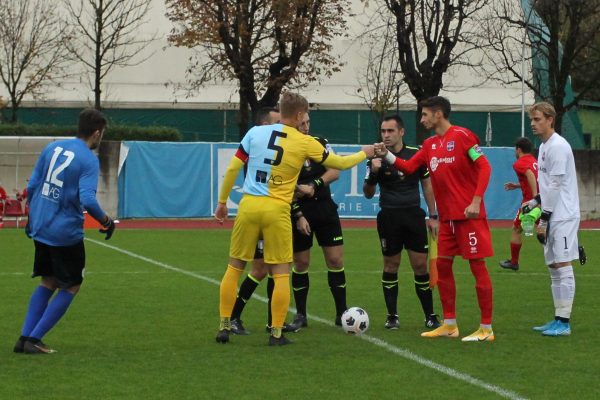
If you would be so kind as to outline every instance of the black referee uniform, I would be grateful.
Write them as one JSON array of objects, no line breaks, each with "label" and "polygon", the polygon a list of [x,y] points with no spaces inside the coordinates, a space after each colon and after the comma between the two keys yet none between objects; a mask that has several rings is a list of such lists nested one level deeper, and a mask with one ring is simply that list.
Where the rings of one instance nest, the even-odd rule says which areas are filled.
[{"label": "black referee uniform", "polygon": [[[324,247],[343,246],[342,230],[336,204],[332,199],[330,189],[321,178],[326,171],[325,166],[307,159],[298,177],[298,184],[306,184],[314,186],[314,193],[312,197],[301,198],[292,204],[293,234],[293,249],[294,253],[302,252],[311,249],[313,242],[313,235],[316,236],[319,246]],[[309,281],[308,270],[300,273],[293,267],[291,279],[297,313],[292,323],[283,327],[285,331],[296,331],[307,324],[306,315],[306,306],[309,287]],[[335,325],[341,325],[341,316],[347,308],[346,299],[346,282],[344,268],[340,265],[336,265],[337,270],[328,265],[328,283],[334,300],[336,311]],[[296,222],[300,213],[305,217],[310,226],[310,235],[305,235],[296,228]],[[328,147],[327,139],[315,137],[324,147]]]},{"label": "black referee uniform", "polygon": [[[395,256],[405,249],[420,253],[428,253],[428,240],[426,223],[425,219],[426,213],[420,206],[420,198],[419,185],[421,180],[429,177],[429,172],[425,166],[409,176],[404,174],[382,160],[381,168],[375,173],[371,172],[371,161],[367,165],[367,175],[365,179],[366,184],[372,186],[379,184],[380,190],[380,210],[377,216],[377,227],[382,254],[388,257]],[[382,287],[388,315],[385,325],[386,329],[398,329],[399,325],[397,311],[398,283],[398,273],[383,271],[382,278]],[[430,328],[439,326],[439,322],[433,311],[432,291],[429,286],[429,274],[420,275],[414,274],[415,289],[425,316],[425,326]],[[392,152],[396,156],[403,159],[410,159],[419,149],[404,145],[399,152]]]}]

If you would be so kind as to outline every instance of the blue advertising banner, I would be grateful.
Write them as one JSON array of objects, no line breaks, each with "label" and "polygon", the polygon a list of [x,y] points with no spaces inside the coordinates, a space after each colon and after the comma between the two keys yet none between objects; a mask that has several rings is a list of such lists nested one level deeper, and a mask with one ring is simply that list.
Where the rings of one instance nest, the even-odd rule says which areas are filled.
[{"label": "blue advertising banner", "polygon": [[122,142],[121,153],[122,163],[119,176],[119,202],[118,211],[119,217],[126,218],[159,217],[193,217],[210,216],[212,211],[210,202],[211,194],[211,181],[213,173],[210,161],[211,156],[210,145],[203,143],[178,143],[138,142]]},{"label": "blue advertising banner", "polygon": [[[123,162],[119,177],[119,217],[126,218],[157,217],[211,217],[217,202],[218,193],[227,165],[237,149],[237,144],[229,143],[177,143],[123,142],[122,153]],[[482,148],[492,166],[492,175],[485,197],[486,207],[489,219],[513,219],[520,203],[521,195],[519,190],[505,191],[503,187],[505,182],[515,182],[517,178],[511,166],[515,160],[514,148]],[[374,218],[379,210],[378,193],[370,201],[364,197],[362,190],[367,164],[363,162],[349,170],[341,172],[340,177],[331,187],[334,200],[338,205],[339,214],[343,218]],[[235,215],[242,196],[243,173],[240,172],[227,203],[230,214]],[[334,152],[342,155],[354,153],[361,148],[357,145],[333,145]],[[425,203],[422,197],[422,207],[427,210]]]}]

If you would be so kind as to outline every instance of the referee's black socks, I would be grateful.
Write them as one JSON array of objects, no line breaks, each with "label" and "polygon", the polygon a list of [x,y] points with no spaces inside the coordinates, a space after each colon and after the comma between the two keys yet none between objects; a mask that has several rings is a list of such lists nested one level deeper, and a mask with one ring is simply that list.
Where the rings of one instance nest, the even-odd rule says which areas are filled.
[{"label": "referee's black socks", "polygon": [[343,268],[339,270],[328,270],[328,283],[332,294],[334,299],[336,310],[336,316],[341,316],[347,308],[346,299],[346,281],[344,269]]},{"label": "referee's black socks", "polygon": [[398,287],[398,273],[392,273],[384,271],[382,275],[382,285],[385,303],[387,309],[388,315],[397,315],[397,309]]},{"label": "referee's black socks", "polygon": [[429,285],[429,273],[422,275],[414,275],[415,289],[425,315],[427,317],[434,314],[433,307],[432,295],[432,291]]},{"label": "referee's black socks", "polygon": [[292,267],[292,275],[291,280],[297,313],[307,316],[307,299],[309,288],[309,278],[308,271],[298,272]]},{"label": "referee's black socks", "polygon": [[259,284],[261,282],[252,277],[249,273],[240,286],[234,307],[232,312],[231,319],[239,319],[244,308],[247,302],[250,298]]}]

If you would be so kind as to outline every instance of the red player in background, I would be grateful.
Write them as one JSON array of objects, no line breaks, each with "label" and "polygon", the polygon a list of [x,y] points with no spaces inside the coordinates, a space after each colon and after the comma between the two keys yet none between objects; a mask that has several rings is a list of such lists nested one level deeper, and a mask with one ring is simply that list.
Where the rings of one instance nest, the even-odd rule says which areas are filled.
[{"label": "red player in background", "polygon": [[[521,189],[523,197],[520,204],[527,202],[534,198],[538,193],[538,186],[537,179],[538,175],[537,160],[532,154],[533,145],[529,139],[522,137],[515,142],[515,154],[517,159],[513,165],[515,171],[518,178],[518,183],[508,182],[504,184],[505,191]],[[521,209],[520,207],[514,219],[510,243],[511,258],[500,262],[501,267],[507,269],[511,269],[515,271],[519,270],[519,256],[522,243],[522,235],[523,230],[520,222]]]}]

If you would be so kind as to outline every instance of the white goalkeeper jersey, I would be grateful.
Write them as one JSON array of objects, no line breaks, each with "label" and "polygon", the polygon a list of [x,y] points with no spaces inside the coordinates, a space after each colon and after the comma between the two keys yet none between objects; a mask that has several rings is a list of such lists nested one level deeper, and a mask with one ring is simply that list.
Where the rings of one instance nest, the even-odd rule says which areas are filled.
[{"label": "white goalkeeper jersey", "polygon": [[562,221],[576,219],[580,219],[580,211],[576,171],[573,153],[570,145],[562,136],[555,132],[546,142],[540,145],[538,157],[538,176],[539,190],[542,202],[542,208],[544,208],[544,199],[549,197],[549,192],[552,186],[559,185],[559,190],[558,198],[552,212],[551,221]]}]

